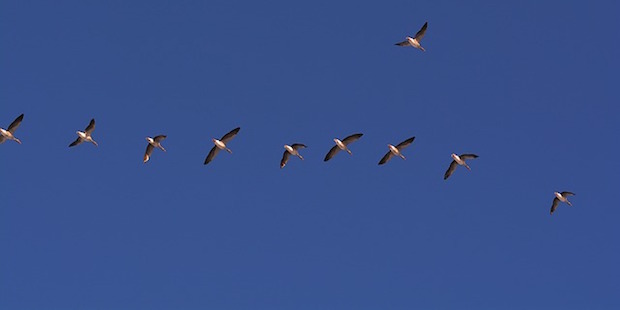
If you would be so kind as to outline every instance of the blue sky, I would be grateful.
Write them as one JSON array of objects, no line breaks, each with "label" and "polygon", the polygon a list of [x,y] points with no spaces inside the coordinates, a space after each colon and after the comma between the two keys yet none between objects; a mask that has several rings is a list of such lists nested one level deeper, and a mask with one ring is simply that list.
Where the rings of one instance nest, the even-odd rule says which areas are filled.
[{"label": "blue sky", "polygon": [[[22,112],[26,117],[16,134],[24,144],[8,141],[0,146],[0,309],[15,309],[617,309],[620,305],[620,257],[617,194],[620,165],[616,160],[620,109],[618,105],[619,4],[613,1],[522,1],[509,3],[494,1],[358,1],[354,2],[224,1],[4,1],[0,2],[0,125],[4,128]],[[221,153],[208,167],[202,164],[215,138],[238,126],[242,131],[229,145],[234,154]],[[357,132],[365,135],[351,147],[354,156],[342,152],[326,164],[322,160],[336,138]],[[395,158],[384,166],[376,165],[390,143],[394,144],[414,135],[417,140],[405,151],[406,161]],[[442,179],[452,153],[477,153],[481,158],[470,161],[471,172],[460,167],[447,182]],[[93,117],[98,121],[94,136],[101,146],[66,147]],[[156,149],[148,165],[141,163],[147,137],[166,133],[166,154]],[[426,20],[430,24],[422,43],[427,52],[393,45],[416,32]],[[305,143],[304,162],[292,157],[285,169],[278,169],[284,144]],[[552,217],[548,214],[554,191],[575,191],[572,208],[562,204]]]}]

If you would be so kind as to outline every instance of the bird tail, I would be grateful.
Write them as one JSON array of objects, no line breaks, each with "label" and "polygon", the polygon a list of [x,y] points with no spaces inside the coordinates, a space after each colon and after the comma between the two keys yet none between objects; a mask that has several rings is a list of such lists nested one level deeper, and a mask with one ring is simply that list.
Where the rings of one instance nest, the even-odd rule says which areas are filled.
[{"label": "bird tail", "polygon": [[14,141],[18,143],[18,144],[22,144],[22,143],[18,138],[14,138]]},{"label": "bird tail", "polygon": [[463,165],[467,168],[467,169],[471,171],[471,168],[466,164]]},{"label": "bird tail", "polygon": [[572,206],[572,203],[570,201],[566,200],[566,203],[570,206]]}]

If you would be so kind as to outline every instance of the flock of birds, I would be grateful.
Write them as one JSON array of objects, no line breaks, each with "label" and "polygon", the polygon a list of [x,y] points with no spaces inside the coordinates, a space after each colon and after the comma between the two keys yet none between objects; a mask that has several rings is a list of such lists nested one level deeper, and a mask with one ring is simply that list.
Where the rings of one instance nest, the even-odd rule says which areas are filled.
[{"label": "flock of birds", "polygon": [[[240,126],[227,133],[219,139],[212,138],[213,145],[204,162],[205,165],[209,164],[221,150],[225,150],[229,153],[232,153],[231,149],[226,144],[240,132]],[[342,150],[352,155],[352,153],[348,146],[362,137],[363,133],[357,133],[348,136],[341,140],[337,138],[333,139],[335,145],[329,150],[324,159],[327,162]],[[416,137],[411,137],[396,145],[388,144],[388,151],[380,160],[378,165],[382,165],[388,162],[392,157],[397,156],[403,159],[407,159],[402,153],[403,149],[413,143]],[[465,161],[478,158],[477,154],[464,154],[458,155],[453,153],[451,156],[452,160],[447,170],[444,175],[444,180],[448,179],[454,172],[458,166],[463,166],[471,171],[471,169]],[[7,129],[0,128],[0,145],[7,140],[12,140],[20,144],[22,143],[14,134],[17,129],[23,120],[25,114],[21,114],[9,125]],[[76,131],[78,138],[68,146],[73,147],[85,142],[89,142],[98,147],[98,143],[93,139],[92,134],[95,129],[95,119],[91,119],[84,131]],[[280,164],[280,168],[285,167],[291,156],[295,156],[302,160],[304,159],[299,151],[307,146],[298,142],[291,145],[284,145],[284,152]],[[148,143],[146,149],[143,159],[144,163],[148,162],[155,148],[166,151],[161,142],[166,139],[166,135],[160,135],[153,137],[145,137]],[[407,36],[404,41],[395,44],[399,46],[411,46],[425,52],[419,41],[424,37],[428,25],[427,21],[413,37]],[[560,202],[573,206],[567,197],[575,194],[568,191],[554,192],[554,197],[549,214],[553,214]]]}]

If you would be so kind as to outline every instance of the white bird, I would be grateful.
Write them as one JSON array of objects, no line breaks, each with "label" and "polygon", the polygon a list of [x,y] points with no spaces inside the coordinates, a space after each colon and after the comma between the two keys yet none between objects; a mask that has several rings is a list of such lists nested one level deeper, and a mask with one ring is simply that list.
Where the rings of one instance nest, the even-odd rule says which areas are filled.
[{"label": "white bird", "polygon": [[425,50],[420,44],[421,39],[424,37],[427,27],[428,23],[426,21],[425,23],[422,27],[416,34],[413,38],[409,36],[407,36],[405,40],[401,42],[395,44],[395,45],[402,46],[412,46],[423,51],[425,51]]},{"label": "white bird", "polygon": [[152,153],[155,147],[159,148],[160,149],[165,152],[166,152],[165,148],[161,145],[161,141],[162,141],[168,136],[164,135],[158,135],[153,138],[149,137],[145,137],[148,142],[148,143],[145,154],[144,155],[143,162],[145,163],[149,160]]},{"label": "white bird", "polygon": [[567,196],[575,195],[574,193],[566,191],[560,193],[558,192],[554,192],[555,197],[553,200],[552,205],[550,210],[550,214],[551,214],[555,211],[559,204],[559,202],[563,202],[569,204],[567,205],[572,206],[571,202],[567,200]]},{"label": "white bird", "polygon": [[89,124],[86,128],[84,132],[80,131],[75,132],[78,136],[78,137],[75,141],[70,144],[69,147],[72,147],[80,144],[84,141],[90,142],[94,144],[95,146],[99,146],[97,142],[93,140],[91,135],[95,128],[95,119],[91,119],[90,123]]},{"label": "white bird", "polygon": [[335,146],[331,148],[329,152],[326,155],[324,159],[325,162],[329,160],[336,154],[341,150],[345,150],[346,151],[352,156],[352,152],[346,147],[351,143],[357,140],[363,136],[362,132],[357,134],[353,134],[348,136],[344,139],[342,141],[336,138],[332,139],[336,144]]},{"label": "white bird", "polygon": [[212,161],[219,151],[220,150],[225,150],[230,153],[232,153],[232,152],[226,145],[226,143],[232,139],[239,132],[240,128],[241,127],[237,127],[226,134],[219,140],[214,138],[212,140],[215,145],[210,151],[204,162],[205,165]]},{"label": "white bird", "polygon": [[25,114],[22,114],[16,118],[9,126],[7,130],[0,128],[0,144],[7,140],[12,140],[18,143],[18,144],[22,144],[20,140],[14,136],[15,131],[16,131],[23,119],[24,115]]},{"label": "white bird", "polygon": [[451,156],[453,160],[444,175],[444,180],[445,180],[450,177],[459,165],[464,166],[469,170],[471,171],[471,169],[467,164],[465,161],[469,159],[474,159],[479,157],[478,155],[472,154],[462,154],[459,156],[453,153]]},{"label": "white bird", "polygon": [[380,165],[384,164],[391,159],[392,156],[398,156],[402,158],[402,159],[406,159],[404,155],[402,155],[401,151],[406,147],[408,146],[414,141],[415,137],[412,137],[408,139],[395,146],[388,144],[389,151],[385,154],[378,164]]},{"label": "white bird", "polygon": [[302,160],[304,159],[299,153],[299,149],[304,148],[306,148],[306,145],[298,143],[295,143],[290,146],[288,145],[284,145],[285,150],[283,154],[283,156],[280,163],[280,168],[282,168],[285,166],[289,159],[289,155],[293,155],[298,157]]}]

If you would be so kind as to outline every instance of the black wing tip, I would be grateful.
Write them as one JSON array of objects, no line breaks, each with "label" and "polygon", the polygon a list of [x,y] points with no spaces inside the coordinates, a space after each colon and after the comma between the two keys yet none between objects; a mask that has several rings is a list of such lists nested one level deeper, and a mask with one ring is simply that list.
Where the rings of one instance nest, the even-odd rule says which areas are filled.
[{"label": "black wing tip", "polygon": [[19,121],[23,120],[24,116],[23,112],[22,114],[17,117],[16,120],[20,120]]}]

